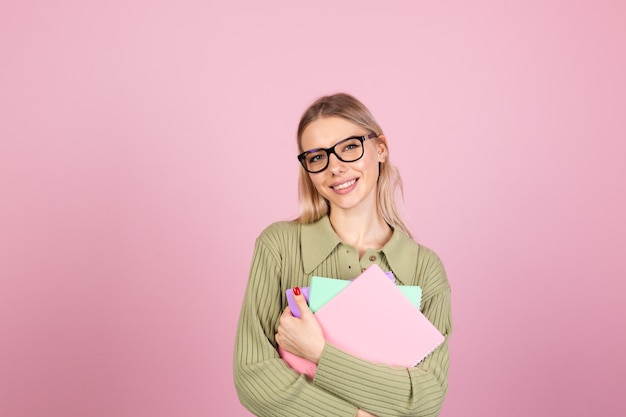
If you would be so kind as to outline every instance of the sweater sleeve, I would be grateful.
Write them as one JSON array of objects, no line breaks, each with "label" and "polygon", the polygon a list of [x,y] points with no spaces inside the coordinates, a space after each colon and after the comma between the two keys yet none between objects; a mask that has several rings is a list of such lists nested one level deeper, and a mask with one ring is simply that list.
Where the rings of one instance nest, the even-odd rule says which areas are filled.
[{"label": "sweater sleeve", "polygon": [[352,356],[327,343],[318,366],[313,382],[317,386],[334,393],[347,401],[380,417],[395,416],[433,417],[439,415],[447,390],[447,375],[449,364],[449,356],[448,343],[452,328],[451,315],[450,289],[443,266],[438,257],[431,252],[428,259],[422,265],[426,277],[424,292],[427,296],[422,305],[422,311],[445,337],[444,342],[424,360],[415,367],[409,368],[372,363]]},{"label": "sweater sleeve", "polygon": [[279,317],[282,312],[280,280],[281,276],[280,255],[268,239],[264,239],[262,234],[256,242],[249,278],[241,310],[236,334],[234,360],[234,382],[241,404],[257,416],[278,417],[321,416],[352,417],[356,415],[357,408],[347,400],[337,397],[294,371],[280,358],[274,338]]}]

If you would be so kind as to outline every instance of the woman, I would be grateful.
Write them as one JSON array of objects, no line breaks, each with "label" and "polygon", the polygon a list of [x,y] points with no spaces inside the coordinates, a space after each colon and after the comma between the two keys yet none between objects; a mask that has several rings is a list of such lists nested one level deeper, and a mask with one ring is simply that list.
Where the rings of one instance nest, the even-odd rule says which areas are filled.
[{"label": "woman", "polygon": [[[341,93],[319,98],[304,113],[299,123],[297,135],[300,156],[300,216],[294,221],[276,222],[264,230],[257,239],[237,331],[234,360],[234,381],[241,403],[254,414],[267,417],[320,416],[435,416],[439,413],[447,391],[448,339],[451,332],[450,289],[442,263],[434,252],[414,241],[398,213],[394,198],[396,188],[402,188],[398,171],[390,164],[387,139],[367,108],[353,96]],[[302,314],[299,319],[291,315],[285,296],[286,289],[308,286],[312,275],[352,280],[373,263],[394,274],[397,284],[422,286],[421,310],[445,337],[445,341],[421,363],[408,369],[365,361],[342,351],[325,340],[316,319],[308,309],[302,294],[295,297]],[[279,344],[282,349],[318,364],[313,380],[292,370],[280,357],[277,351]]]}]

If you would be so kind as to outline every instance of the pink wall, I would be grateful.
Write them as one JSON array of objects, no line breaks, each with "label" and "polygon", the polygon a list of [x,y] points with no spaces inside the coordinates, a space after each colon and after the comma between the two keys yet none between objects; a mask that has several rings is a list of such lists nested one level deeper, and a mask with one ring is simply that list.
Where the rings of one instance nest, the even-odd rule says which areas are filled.
[{"label": "pink wall", "polygon": [[359,1],[278,2],[134,1],[104,2],[7,1],[0,10],[0,417],[248,416],[236,397],[231,372],[233,337],[255,237],[268,223],[297,215],[294,130],[300,113],[318,95],[341,90],[353,93],[369,105],[390,138],[391,155],[404,175],[407,219],[420,240],[442,255],[453,287],[454,327],[449,395],[441,416],[554,416],[625,415],[624,381],[626,261],[624,256],[626,229],[626,7],[619,1],[502,1],[386,2],[384,8]]}]

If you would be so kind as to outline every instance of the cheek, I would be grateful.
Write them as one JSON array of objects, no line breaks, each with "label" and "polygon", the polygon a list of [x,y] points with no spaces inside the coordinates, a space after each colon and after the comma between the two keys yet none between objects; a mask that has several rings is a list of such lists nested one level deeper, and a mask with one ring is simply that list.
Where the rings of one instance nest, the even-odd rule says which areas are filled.
[{"label": "cheek", "polygon": [[322,186],[323,180],[322,176],[318,175],[309,175],[309,177],[313,185],[318,192],[320,192],[323,188]]},{"label": "cheek", "polygon": [[365,155],[361,160],[357,161],[358,165],[358,170],[362,172],[374,173],[374,174],[378,172],[378,167],[379,163],[376,155],[371,155],[367,157]]}]

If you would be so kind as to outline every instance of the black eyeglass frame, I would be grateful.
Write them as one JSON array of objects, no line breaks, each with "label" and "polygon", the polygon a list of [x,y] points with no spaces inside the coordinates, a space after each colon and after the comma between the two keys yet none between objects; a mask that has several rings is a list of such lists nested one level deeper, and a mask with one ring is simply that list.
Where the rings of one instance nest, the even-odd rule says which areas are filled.
[{"label": "black eyeglass frame", "polygon": [[[312,173],[318,173],[324,171],[328,167],[330,160],[330,155],[333,154],[342,162],[354,162],[360,159],[364,156],[364,141],[368,139],[374,138],[380,136],[375,133],[371,133],[366,135],[360,136],[352,136],[339,141],[334,145],[330,148],[318,148],[305,151],[298,155],[297,157],[302,166],[307,172]],[[350,160],[345,160],[335,151],[335,147],[347,141],[353,139],[357,139],[361,142],[362,153],[358,158]],[[318,170],[312,171],[307,168],[305,159],[308,154],[320,151],[324,151],[327,155],[326,164],[323,168]]]}]

